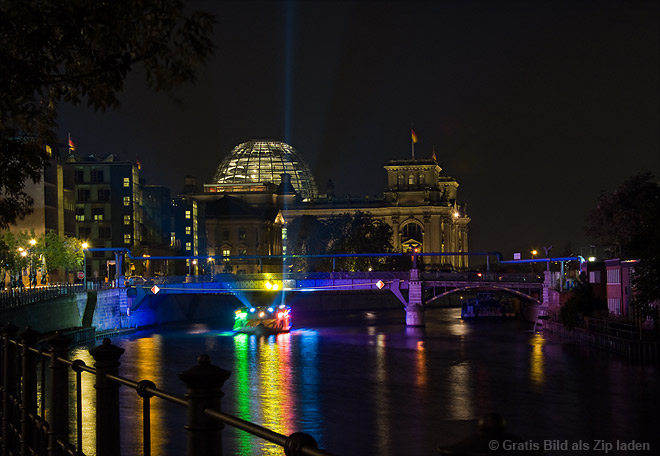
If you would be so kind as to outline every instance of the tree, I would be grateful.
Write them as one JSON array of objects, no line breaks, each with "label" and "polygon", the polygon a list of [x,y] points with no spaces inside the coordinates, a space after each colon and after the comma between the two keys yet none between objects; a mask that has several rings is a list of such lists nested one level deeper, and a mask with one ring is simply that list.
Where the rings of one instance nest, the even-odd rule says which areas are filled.
[{"label": "tree", "polygon": [[595,208],[587,218],[587,233],[601,242],[616,245],[623,257],[638,260],[632,275],[632,281],[634,292],[631,302],[635,316],[640,322],[650,316],[657,318],[657,306],[660,301],[660,186],[654,179],[653,175],[647,172],[631,177],[618,189],[612,193],[602,193]]},{"label": "tree", "polygon": [[119,97],[127,74],[138,66],[143,68],[147,84],[151,89],[168,93],[181,83],[194,81],[194,68],[205,61],[214,48],[210,38],[214,21],[211,15],[198,11],[185,15],[181,0],[116,0],[104,2],[96,0],[76,0],[65,2],[54,0],[27,1],[23,0],[0,0],[0,131],[0,229],[4,228],[30,212],[33,201],[24,191],[24,184],[29,179],[38,182],[48,157],[45,145],[56,145],[55,130],[58,104],[62,102],[74,104],[84,103],[98,110],[119,107]]},{"label": "tree", "polygon": [[573,329],[578,317],[587,316],[592,316],[596,311],[607,309],[607,305],[604,299],[595,296],[593,289],[589,283],[587,283],[584,273],[576,283],[571,296],[564,305],[560,308],[560,319],[563,325],[569,329]]},{"label": "tree", "polygon": [[[326,220],[320,220],[312,216],[302,216],[293,220],[287,228],[288,241],[287,246],[289,254],[351,254],[374,253],[393,253],[392,238],[392,230],[390,226],[368,213],[359,211],[354,214],[335,215]],[[390,269],[391,261],[382,257],[349,257],[339,258],[334,262],[338,268],[348,271]],[[294,266],[299,270],[332,270],[332,259],[307,260],[303,259],[295,259]]]}]

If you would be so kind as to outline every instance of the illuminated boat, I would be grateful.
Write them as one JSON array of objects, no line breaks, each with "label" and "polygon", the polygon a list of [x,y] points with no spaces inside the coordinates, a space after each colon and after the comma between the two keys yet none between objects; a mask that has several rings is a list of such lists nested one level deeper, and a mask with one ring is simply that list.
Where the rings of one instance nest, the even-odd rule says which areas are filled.
[{"label": "illuminated boat", "polygon": [[265,335],[289,332],[291,328],[290,306],[282,304],[278,306],[258,307],[242,307],[236,310],[233,331],[240,333],[259,335]]},{"label": "illuminated boat", "polygon": [[484,292],[486,293],[478,293],[476,298],[468,300],[468,302],[462,304],[461,311],[461,319],[467,319],[494,318],[510,318],[517,317],[510,302],[503,302],[493,293]]}]

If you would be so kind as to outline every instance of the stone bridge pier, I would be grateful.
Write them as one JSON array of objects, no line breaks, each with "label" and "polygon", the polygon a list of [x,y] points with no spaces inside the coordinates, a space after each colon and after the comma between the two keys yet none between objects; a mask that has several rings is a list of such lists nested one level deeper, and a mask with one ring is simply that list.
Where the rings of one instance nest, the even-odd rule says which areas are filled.
[{"label": "stone bridge pier", "polygon": [[403,296],[399,287],[402,282],[398,282],[395,286],[393,283],[390,289],[404,305],[406,313],[406,326],[419,327],[425,326],[423,301],[422,288],[422,282],[419,276],[419,270],[415,268],[410,270],[410,277],[408,281],[408,300]]}]

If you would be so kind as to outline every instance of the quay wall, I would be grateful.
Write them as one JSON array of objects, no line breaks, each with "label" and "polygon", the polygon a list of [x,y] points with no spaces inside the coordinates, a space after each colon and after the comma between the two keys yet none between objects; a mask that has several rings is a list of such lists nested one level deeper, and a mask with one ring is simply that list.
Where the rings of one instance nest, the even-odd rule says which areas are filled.
[{"label": "quay wall", "polygon": [[[233,324],[234,310],[241,305],[256,304],[260,305],[277,304],[281,303],[281,295],[274,293],[255,293],[243,295],[185,294],[175,294],[147,297],[138,302],[123,287],[104,290],[93,290],[73,294],[42,302],[29,304],[0,311],[0,324],[11,323],[22,329],[28,326],[41,333],[51,333],[58,330],[70,332],[75,327],[85,334],[91,334],[89,329],[94,328],[96,333],[111,333],[131,328],[140,328],[171,323],[208,321],[216,321],[230,329]],[[317,293],[294,292],[286,294],[285,302],[292,306],[295,312],[305,313],[391,309],[403,309],[403,304],[391,293],[375,293],[368,291],[338,291]]]},{"label": "quay wall", "polygon": [[80,310],[85,308],[86,296],[82,293],[76,293],[76,294],[64,295],[55,299],[48,300],[5,309],[0,312],[0,324],[4,325],[9,322],[22,329],[30,325],[35,331],[42,333],[47,333],[62,329],[73,328],[82,326],[82,320]]},{"label": "quay wall", "polygon": [[543,322],[544,330],[573,341],[581,345],[587,345],[600,348],[635,361],[654,363],[660,363],[660,344],[656,342],[623,338],[591,331],[580,328],[573,328],[571,331],[564,327],[562,323],[554,321],[547,320]]}]

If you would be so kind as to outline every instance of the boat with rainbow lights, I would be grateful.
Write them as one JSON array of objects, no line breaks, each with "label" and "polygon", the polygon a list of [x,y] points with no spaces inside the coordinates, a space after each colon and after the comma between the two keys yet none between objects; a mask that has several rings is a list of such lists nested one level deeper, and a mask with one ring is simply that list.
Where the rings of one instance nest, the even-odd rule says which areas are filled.
[{"label": "boat with rainbow lights", "polygon": [[257,335],[266,335],[284,333],[289,332],[291,328],[291,307],[284,304],[277,306],[268,306],[240,307],[235,312],[235,319],[233,328],[233,332]]}]

